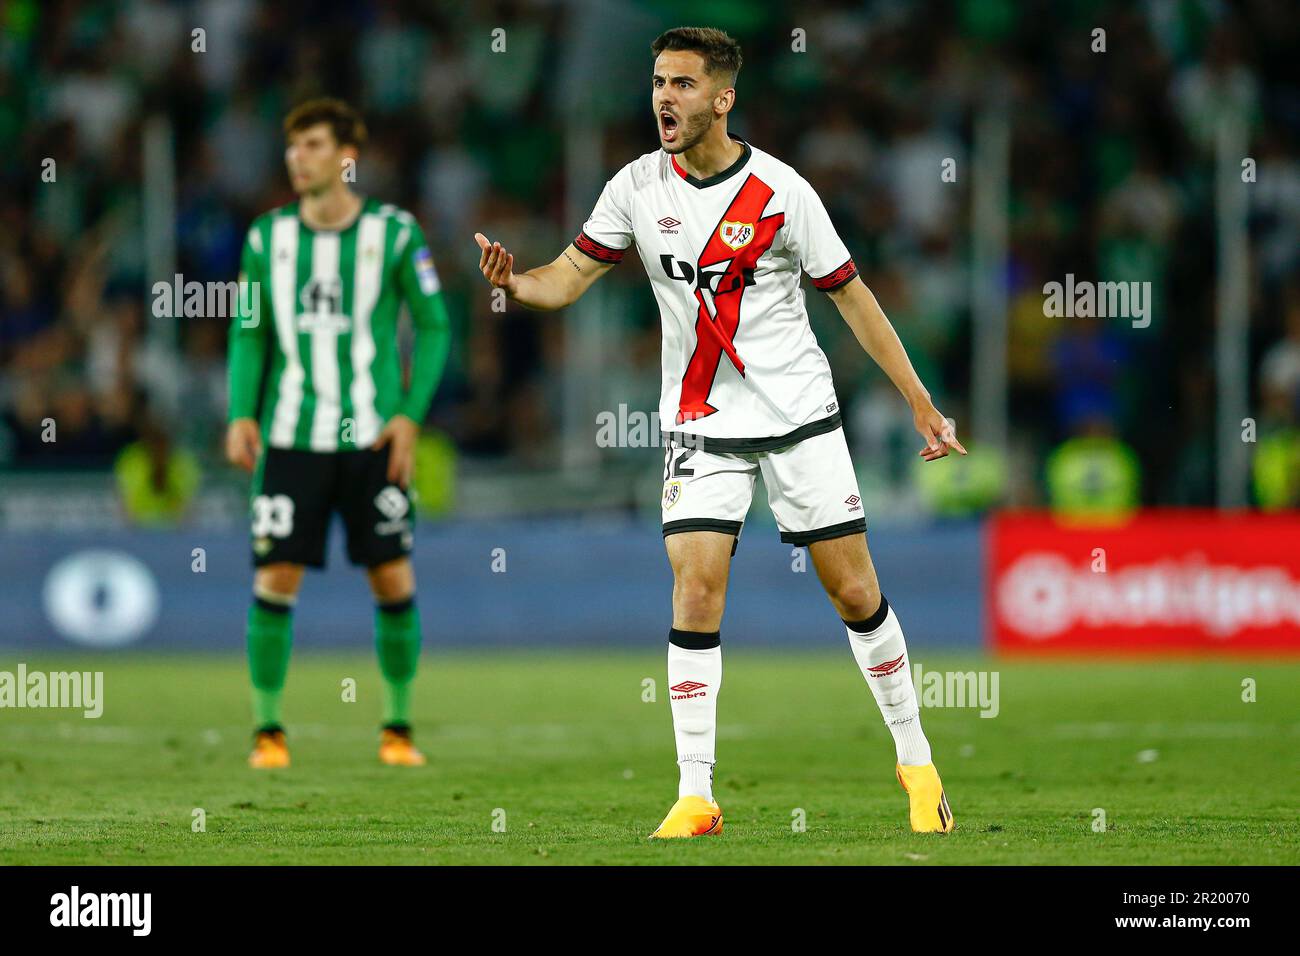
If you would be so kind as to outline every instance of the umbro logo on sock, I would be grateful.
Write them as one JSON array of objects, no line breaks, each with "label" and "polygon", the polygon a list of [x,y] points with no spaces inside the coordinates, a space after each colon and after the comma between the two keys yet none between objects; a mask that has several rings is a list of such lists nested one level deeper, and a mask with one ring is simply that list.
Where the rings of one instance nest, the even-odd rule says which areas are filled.
[{"label": "umbro logo on sock", "polygon": [[882,677],[891,675],[901,668],[905,657],[905,653],[891,661],[887,661],[877,665],[868,668],[871,677]]},{"label": "umbro logo on sock", "polygon": [[673,700],[678,700],[705,696],[703,689],[707,688],[707,684],[687,680],[679,683],[670,687],[670,691],[675,696],[671,696]]}]

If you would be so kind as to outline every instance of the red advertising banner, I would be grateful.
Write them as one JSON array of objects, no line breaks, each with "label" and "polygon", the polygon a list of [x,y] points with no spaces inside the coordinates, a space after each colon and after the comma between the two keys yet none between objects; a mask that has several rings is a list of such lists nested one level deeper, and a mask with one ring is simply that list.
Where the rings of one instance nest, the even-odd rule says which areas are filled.
[{"label": "red advertising banner", "polygon": [[989,640],[996,651],[1012,653],[1098,652],[1111,653],[1184,652],[1300,655],[1300,513],[1273,515],[1192,510],[1145,511],[1122,525],[1084,527],[1061,523],[1042,513],[1003,513],[989,522],[987,605]]}]

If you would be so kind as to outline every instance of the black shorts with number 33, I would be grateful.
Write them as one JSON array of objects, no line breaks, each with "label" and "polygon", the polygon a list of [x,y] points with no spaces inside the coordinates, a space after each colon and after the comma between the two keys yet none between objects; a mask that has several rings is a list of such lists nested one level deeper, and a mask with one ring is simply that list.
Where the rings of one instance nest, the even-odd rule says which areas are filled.
[{"label": "black shorts with number 33", "polygon": [[330,519],[336,511],[342,516],[346,534],[348,559],[354,564],[372,567],[410,554],[413,542],[414,511],[408,493],[387,479],[389,448],[371,449],[330,453],[268,448],[254,478],[250,503],[251,537],[254,566],[285,562],[324,568]]}]

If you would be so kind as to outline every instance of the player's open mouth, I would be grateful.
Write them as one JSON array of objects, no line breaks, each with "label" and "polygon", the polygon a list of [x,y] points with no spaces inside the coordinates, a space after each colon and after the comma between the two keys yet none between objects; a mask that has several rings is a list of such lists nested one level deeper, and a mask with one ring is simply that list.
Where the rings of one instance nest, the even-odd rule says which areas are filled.
[{"label": "player's open mouth", "polygon": [[678,123],[675,117],[669,112],[665,110],[660,110],[659,117],[661,128],[661,138],[666,142],[673,142],[676,138]]}]

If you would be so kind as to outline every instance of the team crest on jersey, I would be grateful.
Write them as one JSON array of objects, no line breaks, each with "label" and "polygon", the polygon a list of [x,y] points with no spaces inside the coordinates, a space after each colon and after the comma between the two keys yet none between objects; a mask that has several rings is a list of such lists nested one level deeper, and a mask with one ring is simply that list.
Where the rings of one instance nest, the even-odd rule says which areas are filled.
[{"label": "team crest on jersey", "polygon": [[665,484],[663,499],[663,506],[664,510],[669,510],[679,501],[682,494],[681,481],[675,480]]},{"label": "team crest on jersey", "polygon": [[737,250],[749,244],[754,237],[755,233],[754,224],[729,221],[724,220],[719,227],[718,234],[720,239],[733,250]]}]

